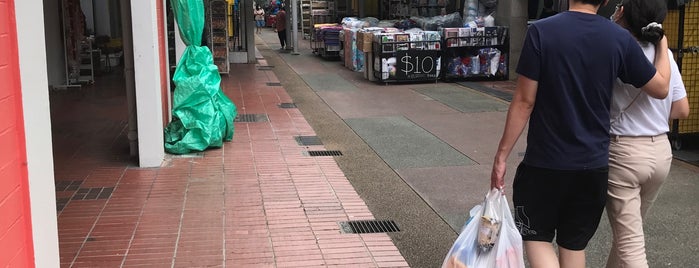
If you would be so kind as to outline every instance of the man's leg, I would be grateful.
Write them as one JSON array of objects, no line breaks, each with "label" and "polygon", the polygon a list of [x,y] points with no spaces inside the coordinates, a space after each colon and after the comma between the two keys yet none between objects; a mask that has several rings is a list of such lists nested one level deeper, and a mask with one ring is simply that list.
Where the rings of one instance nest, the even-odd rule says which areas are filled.
[{"label": "man's leg", "polygon": [[287,32],[285,28],[284,30],[280,31],[281,33],[281,38],[280,36],[281,40],[282,48],[287,48],[286,39],[287,41],[286,32]]},{"label": "man's leg", "polygon": [[558,257],[557,257],[552,245],[550,242],[532,241],[524,241],[524,247],[526,252],[527,258],[532,268],[555,268],[560,267]]},{"label": "man's leg", "polygon": [[280,43],[281,49],[285,48],[284,47],[286,37],[285,36],[285,32],[283,31],[279,31],[277,32]]}]

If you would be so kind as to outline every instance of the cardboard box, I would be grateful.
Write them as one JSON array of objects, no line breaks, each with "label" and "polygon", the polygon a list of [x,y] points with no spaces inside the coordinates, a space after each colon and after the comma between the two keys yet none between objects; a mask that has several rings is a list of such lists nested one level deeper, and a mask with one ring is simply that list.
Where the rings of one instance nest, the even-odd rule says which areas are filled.
[{"label": "cardboard box", "polygon": [[357,34],[357,46],[360,51],[365,52],[372,52],[373,33],[371,32],[365,32],[359,31]]}]

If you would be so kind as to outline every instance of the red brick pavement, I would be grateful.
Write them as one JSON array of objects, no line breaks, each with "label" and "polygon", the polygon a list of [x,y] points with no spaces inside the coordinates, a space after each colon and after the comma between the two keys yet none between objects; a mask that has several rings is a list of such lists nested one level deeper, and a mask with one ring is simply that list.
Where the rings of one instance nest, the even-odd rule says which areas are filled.
[{"label": "red brick pavement", "polygon": [[299,135],[311,136],[315,134],[298,109],[281,109],[279,103],[292,102],[283,87],[268,86],[266,82],[278,82],[273,71],[257,70],[254,65],[233,65],[231,75],[223,77],[222,87],[225,93],[237,104],[239,114],[267,114],[269,122],[237,123],[233,141],[224,144],[223,148],[210,150],[188,158],[171,157],[159,168],[135,168],[128,155],[125,101],[118,74],[106,75],[103,82],[77,92],[52,94],[55,173],[59,211],[58,217],[61,267],[404,267],[408,265],[387,234],[345,234],[340,232],[338,221],[372,219],[372,214],[350,184],[332,157],[311,157],[302,155],[304,150],[323,150],[323,146],[299,146],[293,138]]}]

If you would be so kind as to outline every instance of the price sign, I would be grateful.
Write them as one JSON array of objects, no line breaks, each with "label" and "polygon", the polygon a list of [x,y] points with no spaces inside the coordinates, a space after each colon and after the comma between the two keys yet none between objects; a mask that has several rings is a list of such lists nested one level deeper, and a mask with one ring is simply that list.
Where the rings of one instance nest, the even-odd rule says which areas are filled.
[{"label": "price sign", "polygon": [[398,51],[396,54],[396,78],[399,80],[403,79],[407,80],[430,79],[436,79],[439,75],[440,65],[440,51],[430,50],[411,50],[409,51]]}]

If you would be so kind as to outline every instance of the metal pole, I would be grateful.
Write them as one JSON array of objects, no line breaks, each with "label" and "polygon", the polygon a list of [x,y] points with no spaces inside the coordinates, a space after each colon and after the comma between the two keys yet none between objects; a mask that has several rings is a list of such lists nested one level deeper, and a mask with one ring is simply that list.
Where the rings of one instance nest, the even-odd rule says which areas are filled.
[{"label": "metal pole", "polygon": [[293,35],[292,33],[293,43],[293,50],[292,55],[299,55],[298,50],[298,0],[292,0],[292,13],[291,11],[292,17],[292,27]]},{"label": "metal pole", "polygon": [[[685,5],[683,2],[679,8],[678,31],[678,41],[677,58],[676,62],[679,68],[679,72],[682,73],[682,67],[684,43],[684,31],[685,9]],[[679,119],[673,119],[671,128],[672,127],[670,135],[672,141],[673,149],[677,150],[681,149],[682,145],[679,134]]]}]

